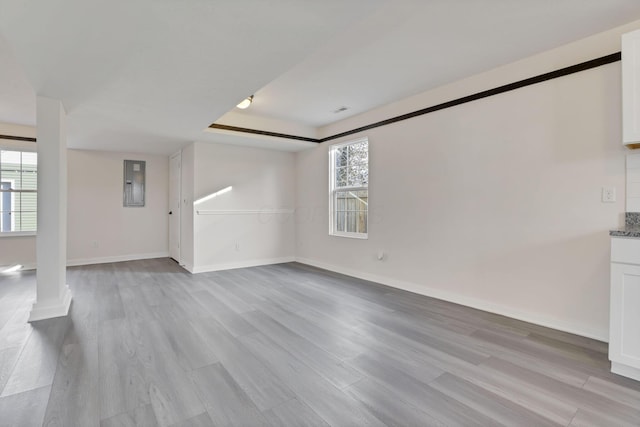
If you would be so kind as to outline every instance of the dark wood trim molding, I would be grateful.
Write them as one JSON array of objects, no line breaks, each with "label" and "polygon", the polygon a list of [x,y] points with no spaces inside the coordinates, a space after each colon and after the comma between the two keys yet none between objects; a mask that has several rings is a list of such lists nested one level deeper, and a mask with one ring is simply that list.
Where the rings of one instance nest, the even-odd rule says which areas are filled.
[{"label": "dark wood trim molding", "polygon": [[572,74],[594,68],[621,60],[621,52],[616,53],[578,64],[540,75],[522,80],[495,88],[422,109],[365,126],[318,140],[324,142],[363,131],[387,125],[433,112],[449,108],[484,98],[504,93],[510,91]]},{"label": "dark wood trim molding", "polygon": [[11,140],[21,141],[36,142],[36,138],[28,137],[17,136],[5,135],[0,135],[0,139]]},{"label": "dark wood trim molding", "polygon": [[209,126],[209,128],[216,129],[238,132],[256,134],[260,135],[277,137],[318,143],[321,141],[320,140],[313,138],[299,136],[280,133],[272,132],[240,127],[217,124],[214,123]]},{"label": "dark wood trim molding", "polygon": [[220,124],[213,124],[209,126],[211,128],[278,137],[320,143],[347,136],[367,130],[383,126],[463,104],[514,90],[539,83],[558,78],[605,65],[616,62],[621,60],[621,52],[615,53],[543,74],[487,90],[405,114],[330,136],[321,139],[317,139],[258,130],[224,125]]}]

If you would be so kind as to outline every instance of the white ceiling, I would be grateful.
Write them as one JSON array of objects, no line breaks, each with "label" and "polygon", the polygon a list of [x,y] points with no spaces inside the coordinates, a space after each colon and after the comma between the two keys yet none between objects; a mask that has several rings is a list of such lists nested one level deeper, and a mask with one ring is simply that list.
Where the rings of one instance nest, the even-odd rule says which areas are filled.
[{"label": "white ceiling", "polygon": [[[35,125],[35,94],[61,99],[69,116],[69,146],[79,148],[168,153],[193,140],[259,145],[286,150],[306,149],[309,144],[210,132],[203,130],[249,94],[256,93],[254,105],[244,114],[249,119],[271,118],[308,127],[320,126],[432,88],[640,18],[640,0],[261,0],[50,0],[43,2],[20,0],[0,0],[0,122]],[[332,113],[342,105],[350,108],[342,114]]]}]

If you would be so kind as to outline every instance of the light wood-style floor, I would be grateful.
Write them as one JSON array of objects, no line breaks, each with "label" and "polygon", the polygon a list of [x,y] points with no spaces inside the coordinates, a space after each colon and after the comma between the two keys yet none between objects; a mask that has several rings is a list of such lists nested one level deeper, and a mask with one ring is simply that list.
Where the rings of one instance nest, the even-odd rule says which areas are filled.
[{"label": "light wood-style floor", "polygon": [[606,344],[293,263],[189,276],[169,258],[70,268],[68,278],[74,297],[70,316],[31,324],[26,322],[35,290],[33,272],[0,277],[0,425],[5,426],[244,426],[553,426],[640,426],[640,383],[610,374]]}]

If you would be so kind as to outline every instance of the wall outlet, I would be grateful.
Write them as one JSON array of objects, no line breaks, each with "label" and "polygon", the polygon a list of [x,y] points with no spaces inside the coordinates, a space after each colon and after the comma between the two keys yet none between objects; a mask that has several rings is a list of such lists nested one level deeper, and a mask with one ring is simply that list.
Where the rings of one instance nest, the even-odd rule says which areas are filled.
[{"label": "wall outlet", "polygon": [[612,203],[616,201],[616,188],[614,187],[602,187],[602,202],[605,203]]},{"label": "wall outlet", "polygon": [[99,244],[97,240],[93,240],[92,242],[91,240],[91,247],[94,248],[98,248],[99,246]]},{"label": "wall outlet", "polygon": [[239,242],[236,242],[235,245],[235,250],[238,251],[240,250],[240,246]]}]

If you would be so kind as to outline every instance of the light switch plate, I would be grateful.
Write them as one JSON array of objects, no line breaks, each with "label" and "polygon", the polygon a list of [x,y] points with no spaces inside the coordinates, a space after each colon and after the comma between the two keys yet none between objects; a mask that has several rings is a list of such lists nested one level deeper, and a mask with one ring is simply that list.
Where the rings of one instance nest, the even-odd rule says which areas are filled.
[{"label": "light switch plate", "polygon": [[605,203],[611,203],[616,202],[616,188],[614,187],[602,187],[602,202]]}]

